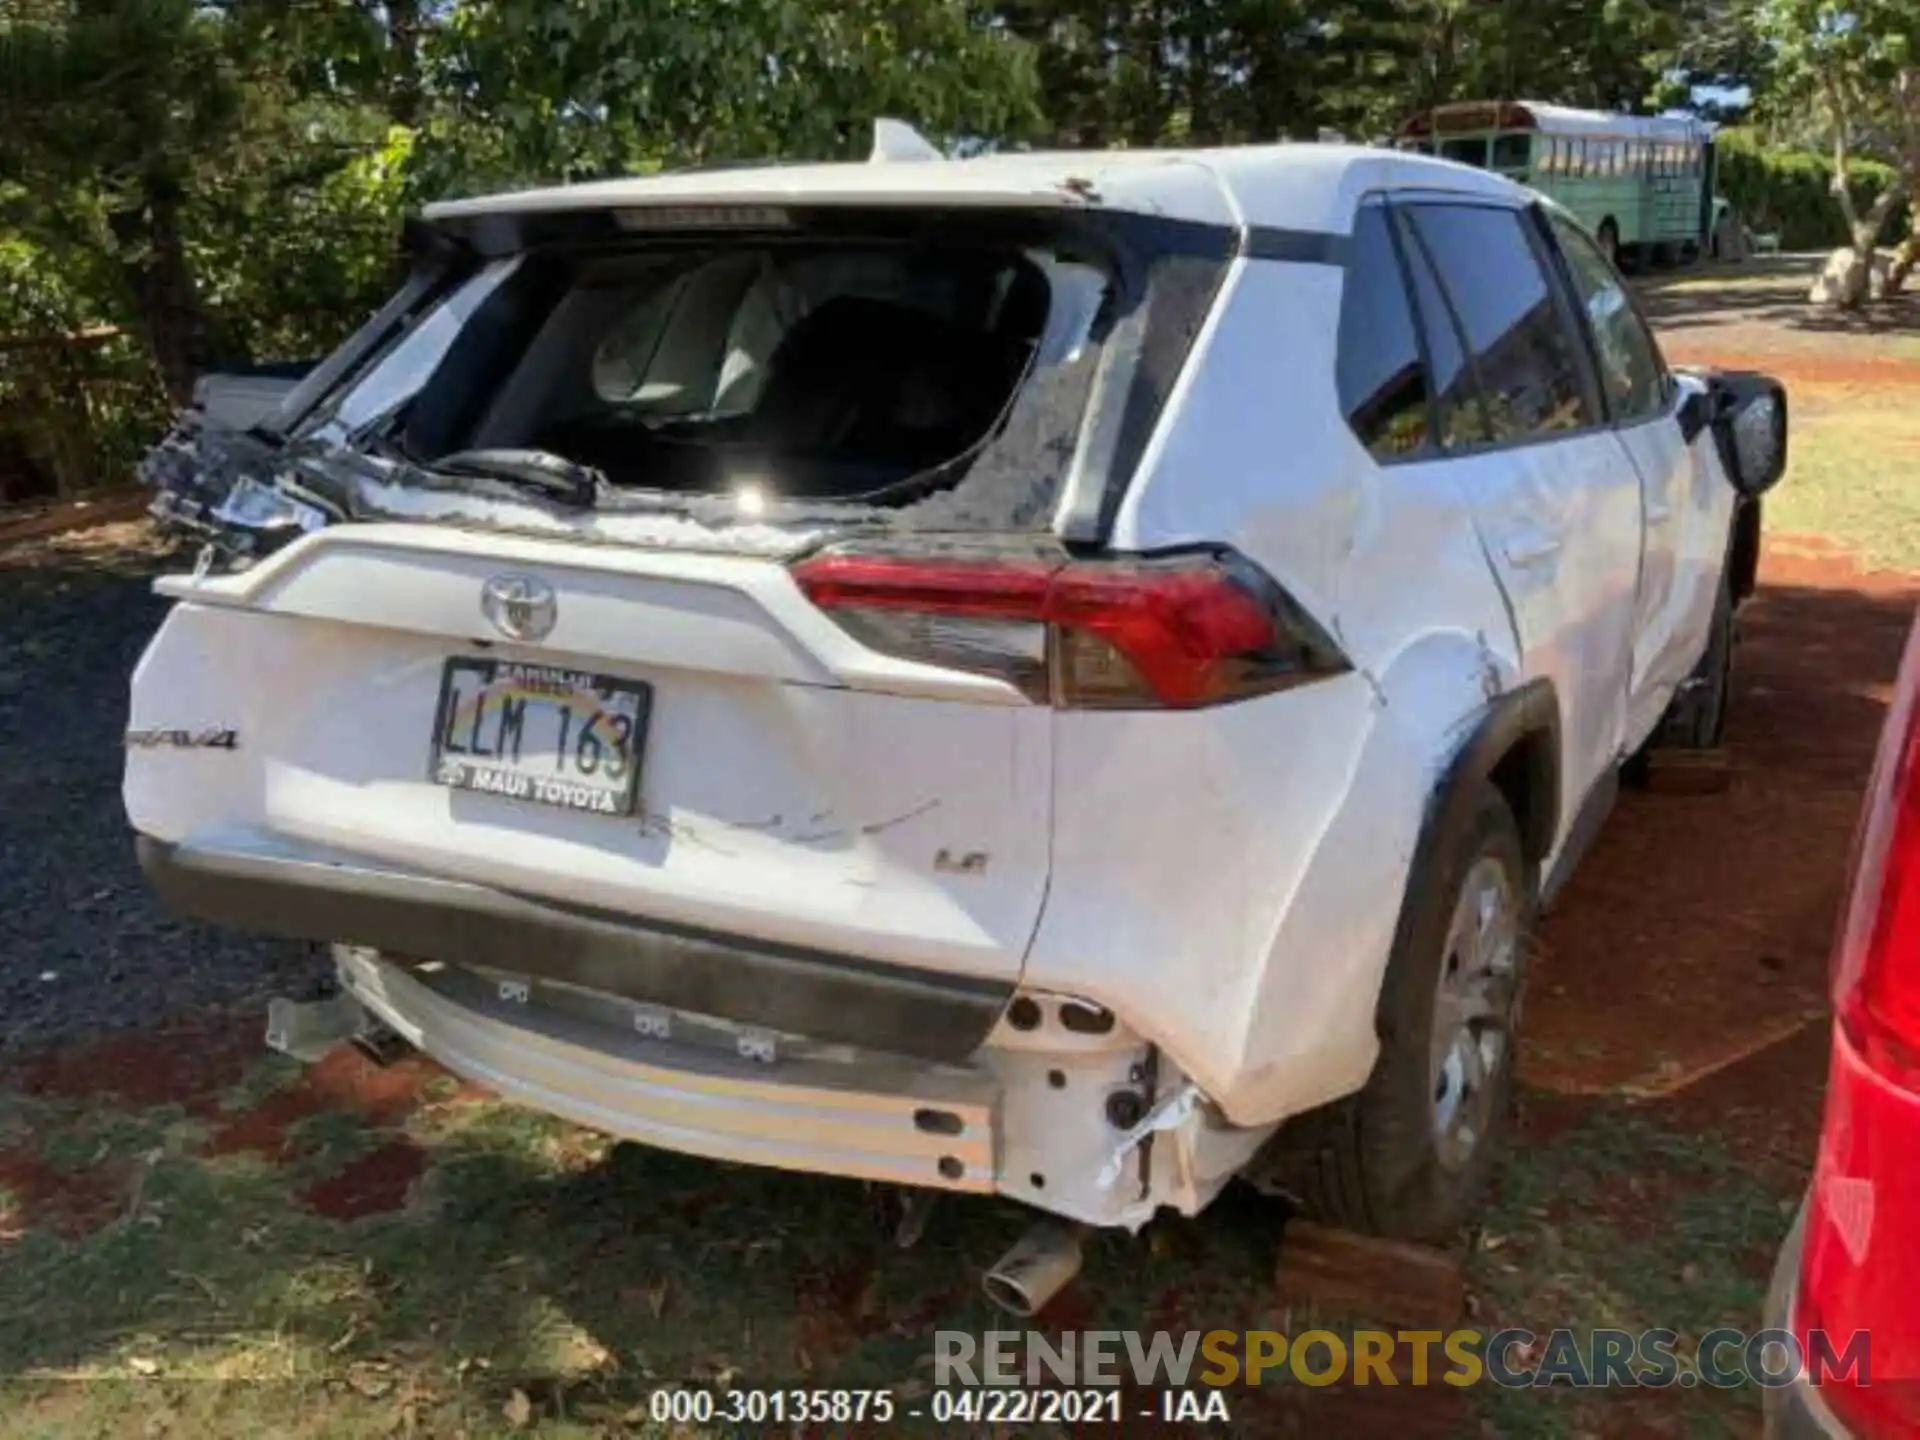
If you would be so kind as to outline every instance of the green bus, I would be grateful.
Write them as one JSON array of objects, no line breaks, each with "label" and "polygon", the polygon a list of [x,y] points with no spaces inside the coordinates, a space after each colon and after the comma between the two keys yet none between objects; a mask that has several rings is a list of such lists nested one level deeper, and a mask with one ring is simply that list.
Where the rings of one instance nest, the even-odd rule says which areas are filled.
[{"label": "green bus", "polygon": [[1533,102],[1466,102],[1440,106],[1408,118],[1396,133],[1395,146],[1494,170],[1542,192],[1570,211],[1592,232],[1612,259],[1665,264],[1732,251],[1732,218],[1725,202],[1714,195],[1715,159],[1711,128],[1687,117],[1644,117],[1583,110]]}]

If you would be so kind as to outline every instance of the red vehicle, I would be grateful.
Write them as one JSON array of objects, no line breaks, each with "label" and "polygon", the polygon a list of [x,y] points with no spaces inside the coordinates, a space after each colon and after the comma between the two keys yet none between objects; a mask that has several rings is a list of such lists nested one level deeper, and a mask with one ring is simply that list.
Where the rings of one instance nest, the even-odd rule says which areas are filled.
[{"label": "red vehicle", "polygon": [[1920,702],[1920,626],[1910,636],[1865,805],[1834,963],[1834,1025],[1823,1129],[1808,1195],[1780,1258],[1768,1304],[1767,1324],[1792,1331],[1805,1361],[1793,1384],[1766,1392],[1768,1437],[1909,1437],[1920,1433]]}]

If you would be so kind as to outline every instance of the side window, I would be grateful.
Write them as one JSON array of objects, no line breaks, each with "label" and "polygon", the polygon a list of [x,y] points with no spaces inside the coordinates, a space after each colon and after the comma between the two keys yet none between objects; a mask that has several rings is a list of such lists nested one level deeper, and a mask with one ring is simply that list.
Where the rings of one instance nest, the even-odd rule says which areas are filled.
[{"label": "side window", "polygon": [[1524,170],[1528,165],[1532,154],[1533,136],[1527,133],[1497,135],[1492,142],[1492,168],[1499,171]]},{"label": "side window", "polygon": [[1339,399],[1347,421],[1363,445],[1378,459],[1389,460],[1414,454],[1426,448],[1429,437],[1428,385],[1401,272],[1383,206],[1364,205],[1357,215],[1344,286],[1337,342],[1336,371]]},{"label": "side window", "polygon": [[1651,335],[1617,273],[1590,240],[1573,225],[1556,214],[1550,220],[1556,240],[1567,261],[1575,291],[1587,317],[1596,348],[1601,381],[1616,421],[1631,423],[1664,412],[1670,390],[1666,369]]},{"label": "side window", "polygon": [[1488,433],[1479,395],[1451,307],[1436,278],[1429,255],[1403,223],[1400,229],[1421,332],[1425,339],[1436,430],[1443,450],[1453,451],[1485,443]]},{"label": "side window", "polygon": [[1579,344],[1525,230],[1521,212],[1495,207],[1434,204],[1409,207],[1407,213],[1419,246],[1430,259],[1458,317],[1483,393],[1492,440],[1510,442],[1586,427],[1598,421],[1588,397]]}]

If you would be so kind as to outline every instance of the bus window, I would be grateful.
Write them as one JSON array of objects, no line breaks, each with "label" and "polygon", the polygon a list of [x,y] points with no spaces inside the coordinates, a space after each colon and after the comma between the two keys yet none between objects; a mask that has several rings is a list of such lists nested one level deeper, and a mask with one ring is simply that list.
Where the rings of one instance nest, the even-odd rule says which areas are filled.
[{"label": "bus window", "polygon": [[1492,142],[1492,169],[1503,172],[1525,171],[1530,163],[1534,138],[1528,133],[1512,133],[1495,136]]},{"label": "bus window", "polygon": [[1462,137],[1441,141],[1440,154],[1443,158],[1467,164],[1484,167],[1486,163],[1486,140],[1482,137]]}]

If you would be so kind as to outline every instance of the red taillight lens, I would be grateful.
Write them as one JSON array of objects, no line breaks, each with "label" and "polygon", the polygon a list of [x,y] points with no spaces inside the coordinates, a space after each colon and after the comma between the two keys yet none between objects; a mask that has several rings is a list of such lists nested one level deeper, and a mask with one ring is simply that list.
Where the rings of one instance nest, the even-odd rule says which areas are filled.
[{"label": "red taillight lens", "polygon": [[1193,708],[1268,692],[1349,668],[1334,642],[1263,573],[1232,551],[1078,561],[1059,554],[917,553],[839,548],[815,555],[794,566],[794,577],[809,598],[865,643],[903,657],[999,675],[1033,698],[1072,708]]},{"label": "red taillight lens", "polygon": [[1920,629],[1909,640],[1892,707],[1882,737],[1854,857],[1853,876],[1835,955],[1834,994],[1836,1018],[1864,1060],[1881,1076],[1907,1089],[1920,1091],[1920,725],[1915,692],[1920,689]]}]

